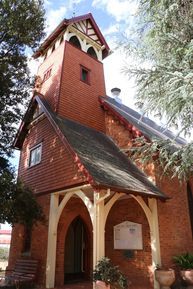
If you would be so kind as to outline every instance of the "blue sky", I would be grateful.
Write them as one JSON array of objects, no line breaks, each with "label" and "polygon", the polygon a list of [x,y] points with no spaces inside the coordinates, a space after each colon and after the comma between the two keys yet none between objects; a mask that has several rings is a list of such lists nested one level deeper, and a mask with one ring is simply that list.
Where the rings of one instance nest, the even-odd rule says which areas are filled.
[{"label": "blue sky", "polygon": [[137,6],[136,1],[132,0],[64,0],[45,0],[45,6],[47,18],[47,23],[49,28],[55,26],[64,18],[71,18],[75,12],[75,16],[86,14],[90,12],[92,13],[97,23],[103,32],[107,37],[110,36],[110,31],[112,32],[117,27],[124,27],[125,24],[129,25],[132,20],[132,15],[135,14]]}]

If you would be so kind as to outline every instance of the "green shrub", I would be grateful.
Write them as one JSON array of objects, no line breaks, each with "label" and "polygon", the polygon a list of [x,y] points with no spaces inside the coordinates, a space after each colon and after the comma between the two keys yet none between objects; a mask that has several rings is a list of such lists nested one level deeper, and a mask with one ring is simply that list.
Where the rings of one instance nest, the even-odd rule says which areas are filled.
[{"label": "green shrub", "polygon": [[180,269],[184,270],[193,269],[193,254],[187,252],[187,253],[179,255],[173,257],[173,259],[176,265],[179,266]]},{"label": "green shrub", "polygon": [[118,266],[114,266],[111,262],[109,258],[105,257],[103,257],[97,264],[94,271],[93,272],[93,281],[95,282],[98,280],[105,282],[107,285],[110,284],[112,289],[117,288],[121,289],[125,289],[128,288],[128,284],[127,279],[123,273],[118,269]]}]

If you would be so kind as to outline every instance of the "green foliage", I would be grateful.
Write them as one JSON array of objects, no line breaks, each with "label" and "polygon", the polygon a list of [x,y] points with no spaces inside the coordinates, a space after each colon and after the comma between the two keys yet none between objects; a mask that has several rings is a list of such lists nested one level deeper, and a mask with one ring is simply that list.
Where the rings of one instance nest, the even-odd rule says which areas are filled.
[{"label": "green foliage", "polygon": [[44,12],[42,0],[21,0],[17,1],[13,0],[2,0],[0,3],[0,133],[1,137],[0,148],[0,157],[5,153],[7,154],[11,152],[10,147],[15,134],[16,124],[20,120],[22,112],[21,109],[21,105],[24,105],[29,95],[30,89],[30,79],[27,65],[26,48],[36,48],[43,36],[44,22]]},{"label": "green foliage", "polygon": [[[32,222],[32,219],[36,220],[39,213],[39,208],[29,189],[21,185],[21,183],[16,183],[13,169],[10,166],[8,159],[12,152],[11,146],[16,132],[16,126],[21,118],[22,112],[22,108],[28,99],[31,81],[27,65],[26,49],[29,54],[29,48],[35,49],[44,35],[43,31],[44,27],[44,9],[42,0],[1,0],[0,3],[0,141],[0,222],[6,221],[10,223],[19,222],[25,223]],[[35,208],[38,211],[35,213]]]},{"label": "green foliage", "polygon": [[41,221],[44,219],[41,207],[38,204],[31,190],[20,181],[16,182],[14,175],[14,173],[9,164],[5,159],[0,157],[0,223],[8,222],[9,224],[20,223],[26,225],[30,227],[37,221]]},{"label": "green foliage", "polygon": [[0,260],[8,260],[9,253],[9,249],[7,248],[0,247]]},{"label": "green foliage", "polygon": [[[168,126],[178,128],[182,132],[189,136],[193,128],[193,2],[181,0],[162,0],[158,1],[152,0],[139,0],[138,26],[135,35],[135,39],[126,44],[126,51],[134,57],[135,61],[133,66],[125,68],[125,72],[131,77],[135,77],[137,88],[137,103],[144,112],[162,116],[166,119]],[[173,161],[175,168],[176,158],[180,159],[181,166],[177,169],[176,174],[180,173],[180,177],[188,172],[190,167],[190,161],[193,166],[193,160],[191,150],[193,150],[193,143],[176,152],[170,153],[170,165]],[[166,157],[165,162],[168,161]]]},{"label": "green foliage", "polygon": [[126,277],[121,272],[118,268],[118,266],[114,266],[111,262],[109,258],[105,257],[103,257],[97,264],[94,271],[93,272],[93,281],[95,282],[98,280],[105,282],[107,285],[110,284],[112,289],[118,288],[120,289],[124,289],[128,288],[128,283]]},{"label": "green foliage", "polygon": [[193,174],[193,164],[192,162],[193,158],[193,154],[192,143],[190,143],[181,147],[176,147],[175,143],[172,143],[170,140],[154,139],[150,143],[143,137],[134,140],[133,146],[130,150],[130,154],[131,158],[135,161],[140,162],[144,165],[145,164],[152,162],[156,164],[161,167],[163,173],[170,173],[170,176],[175,177],[177,176],[180,181],[187,179]]},{"label": "green foliage", "polygon": [[189,253],[184,253],[186,254],[177,255],[179,256],[174,256],[173,259],[176,265],[179,266],[180,269],[184,270],[193,269],[193,254]]}]

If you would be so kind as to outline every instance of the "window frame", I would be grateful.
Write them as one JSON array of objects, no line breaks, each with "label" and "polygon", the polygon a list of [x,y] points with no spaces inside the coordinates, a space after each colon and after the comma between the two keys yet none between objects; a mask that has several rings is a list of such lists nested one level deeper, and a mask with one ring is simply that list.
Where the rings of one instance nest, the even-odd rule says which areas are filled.
[{"label": "window frame", "polygon": [[[29,150],[28,166],[28,168],[34,167],[35,166],[39,164],[40,162],[41,164],[42,156],[42,143],[43,142],[39,143],[31,148]],[[32,161],[32,153],[36,151],[39,147],[40,149],[40,157],[38,161],[32,164],[31,159]]]},{"label": "window frame", "polygon": [[43,83],[49,79],[52,75],[52,66],[51,66],[44,72],[43,76],[43,80],[42,83]]},{"label": "window frame", "polygon": [[[87,84],[90,85],[90,76],[91,70],[82,65],[80,65],[80,79],[82,82]],[[83,78],[83,72],[85,71],[87,73],[85,81]]]}]

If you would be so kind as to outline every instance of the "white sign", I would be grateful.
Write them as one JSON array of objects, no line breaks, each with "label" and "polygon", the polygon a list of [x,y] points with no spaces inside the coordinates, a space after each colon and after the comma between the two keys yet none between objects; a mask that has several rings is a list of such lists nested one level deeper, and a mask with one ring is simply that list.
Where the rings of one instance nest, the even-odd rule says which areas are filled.
[{"label": "white sign", "polygon": [[125,222],[119,224],[115,226],[114,227],[114,249],[124,249],[137,250],[141,250],[143,249],[142,234],[142,225],[140,224],[134,223],[129,221],[125,221]]}]

